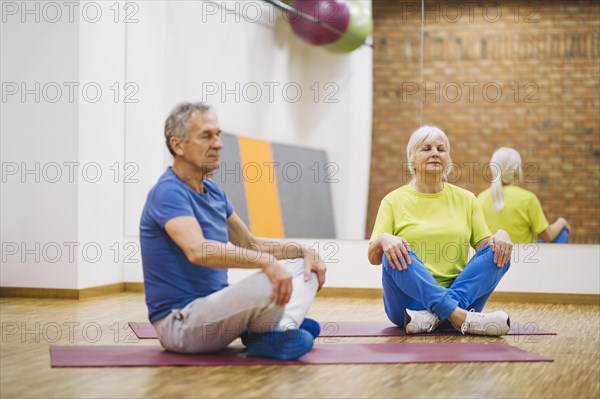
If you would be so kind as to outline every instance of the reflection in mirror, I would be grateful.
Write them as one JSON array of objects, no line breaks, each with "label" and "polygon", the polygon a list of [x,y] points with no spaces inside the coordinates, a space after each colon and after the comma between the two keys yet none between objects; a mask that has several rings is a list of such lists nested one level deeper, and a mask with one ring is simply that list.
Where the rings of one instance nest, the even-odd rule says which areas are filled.
[{"label": "reflection in mirror", "polygon": [[453,171],[450,182],[478,194],[490,186],[491,176],[489,161],[495,150],[501,147],[514,147],[524,159],[521,186],[537,195],[549,221],[564,217],[572,228],[569,243],[599,243],[600,117],[598,106],[600,39],[597,27],[599,4],[562,1],[542,2],[507,2],[479,3],[454,1],[383,1],[373,3],[374,29],[374,58],[373,133],[366,233],[370,235],[381,199],[388,193],[411,180],[406,165],[406,147],[409,135],[421,124],[436,124],[447,133],[452,147]]}]

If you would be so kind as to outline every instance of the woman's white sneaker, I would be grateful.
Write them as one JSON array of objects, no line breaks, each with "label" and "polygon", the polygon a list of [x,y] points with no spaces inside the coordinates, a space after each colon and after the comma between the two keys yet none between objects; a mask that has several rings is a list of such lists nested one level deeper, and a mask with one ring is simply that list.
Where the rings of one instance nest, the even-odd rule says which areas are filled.
[{"label": "woman's white sneaker", "polygon": [[465,321],[459,329],[457,328],[463,334],[469,334],[491,336],[499,336],[507,334],[510,329],[510,319],[508,314],[501,310],[488,313],[476,312],[472,310],[467,315]]},{"label": "woman's white sneaker", "polygon": [[421,333],[430,332],[434,330],[440,325],[441,321],[438,316],[434,313],[430,311],[426,310],[418,311],[406,309],[404,317],[404,326],[406,334],[416,334]]}]

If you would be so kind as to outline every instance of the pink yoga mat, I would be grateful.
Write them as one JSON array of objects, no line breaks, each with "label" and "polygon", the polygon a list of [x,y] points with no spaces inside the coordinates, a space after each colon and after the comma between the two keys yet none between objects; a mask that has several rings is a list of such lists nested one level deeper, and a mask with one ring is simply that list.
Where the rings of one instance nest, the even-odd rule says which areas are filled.
[{"label": "pink yoga mat", "polygon": [[86,346],[50,346],[51,367],[144,367],[167,366],[212,366],[297,365],[350,364],[421,363],[482,362],[548,362],[554,360],[501,343],[481,343],[391,343],[369,344],[318,344],[308,353],[296,361],[283,361],[265,358],[248,357],[247,352],[239,346],[227,348],[223,351],[216,354],[191,355],[166,352],[160,346],[137,345],[127,346],[123,345],[113,346],[90,345]]},{"label": "pink yoga mat", "polygon": [[[321,332],[320,337],[358,337],[381,336],[406,336],[404,330],[387,321],[343,321],[339,322],[320,322],[321,328]],[[539,329],[539,327],[533,323],[522,324],[518,323],[512,323],[511,328],[507,335],[556,335],[556,333]],[[141,323],[129,322],[129,325],[139,339],[157,339],[155,328],[149,323]],[[437,330],[431,333],[419,334],[421,336],[461,335],[461,333],[452,328],[448,329]]]}]

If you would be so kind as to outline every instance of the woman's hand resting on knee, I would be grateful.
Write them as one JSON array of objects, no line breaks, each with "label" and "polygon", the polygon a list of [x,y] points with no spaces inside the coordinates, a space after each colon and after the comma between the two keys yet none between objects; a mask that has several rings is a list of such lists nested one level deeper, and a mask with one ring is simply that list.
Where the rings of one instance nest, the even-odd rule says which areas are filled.
[{"label": "woman's hand resting on knee", "polygon": [[399,271],[406,270],[411,263],[410,254],[410,245],[404,238],[392,235],[388,233],[383,233],[377,240],[380,244],[383,254],[385,254],[391,267]]},{"label": "woman's hand resting on knee", "polygon": [[495,234],[491,236],[488,242],[491,248],[494,253],[494,262],[496,266],[500,268],[504,266],[509,260],[511,256],[512,252],[513,244],[508,233],[503,230],[498,230]]}]

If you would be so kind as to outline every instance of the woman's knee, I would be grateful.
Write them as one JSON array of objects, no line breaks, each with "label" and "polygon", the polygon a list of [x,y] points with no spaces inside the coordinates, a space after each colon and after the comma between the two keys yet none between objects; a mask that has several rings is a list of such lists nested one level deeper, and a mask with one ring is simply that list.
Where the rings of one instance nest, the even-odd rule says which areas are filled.
[{"label": "woman's knee", "polygon": [[478,251],[475,255],[467,264],[464,271],[469,269],[470,265],[477,265],[476,268],[481,271],[485,270],[489,273],[495,274],[499,272],[505,273],[510,267],[511,263],[511,258],[503,265],[499,268],[494,259],[495,255],[490,246],[486,244],[486,246]]},{"label": "woman's knee", "polygon": [[[478,259],[484,261],[489,264],[495,264],[494,260],[495,254],[492,248],[488,243],[473,256],[472,260],[474,260]],[[509,260],[510,262],[510,257]]]},{"label": "woman's knee", "polygon": [[[423,263],[413,250],[409,251],[409,256],[411,263],[411,264],[418,263]],[[384,255],[383,253],[382,260],[382,266],[387,267],[391,267],[390,265],[390,261],[385,253]]]}]

